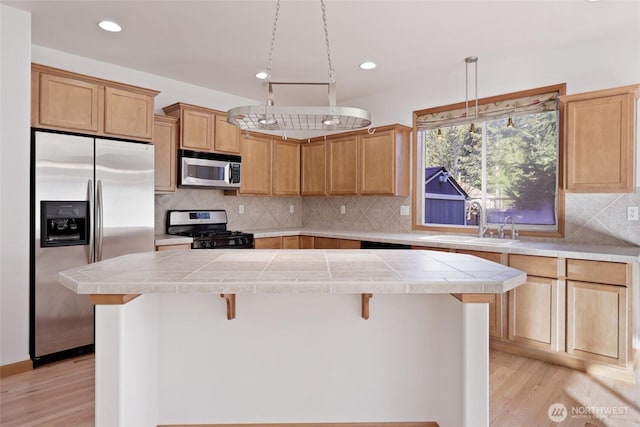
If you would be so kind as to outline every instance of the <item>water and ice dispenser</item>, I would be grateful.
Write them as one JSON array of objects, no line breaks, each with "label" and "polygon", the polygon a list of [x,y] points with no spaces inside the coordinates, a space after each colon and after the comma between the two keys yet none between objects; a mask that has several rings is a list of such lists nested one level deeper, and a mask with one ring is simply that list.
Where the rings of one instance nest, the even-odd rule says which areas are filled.
[{"label": "water and ice dispenser", "polygon": [[40,243],[41,247],[53,247],[79,245],[85,245],[89,243],[89,207],[87,201],[41,201],[41,235]]}]

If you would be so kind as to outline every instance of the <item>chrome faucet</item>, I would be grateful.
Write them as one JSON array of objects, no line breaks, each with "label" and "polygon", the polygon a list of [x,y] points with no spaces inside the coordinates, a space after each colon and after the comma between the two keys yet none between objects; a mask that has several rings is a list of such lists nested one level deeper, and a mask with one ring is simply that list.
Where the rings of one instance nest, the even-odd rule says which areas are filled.
[{"label": "chrome faucet", "polygon": [[478,217],[478,238],[482,238],[487,231],[488,230],[483,213],[482,205],[477,201],[473,201],[468,205],[467,216],[467,221],[471,220],[471,215],[472,211],[475,211]]},{"label": "chrome faucet", "polygon": [[511,239],[517,239],[518,237],[518,231],[515,227],[515,219],[511,216],[507,216],[504,220],[503,224],[499,226],[499,238],[504,238],[504,229],[509,221],[511,224]]}]

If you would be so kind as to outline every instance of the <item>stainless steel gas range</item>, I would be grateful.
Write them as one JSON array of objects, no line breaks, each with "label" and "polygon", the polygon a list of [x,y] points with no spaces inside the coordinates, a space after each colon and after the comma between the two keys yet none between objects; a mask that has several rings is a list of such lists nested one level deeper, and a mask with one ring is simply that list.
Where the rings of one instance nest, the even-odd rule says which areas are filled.
[{"label": "stainless steel gas range", "polygon": [[249,249],[254,248],[254,238],[253,234],[239,231],[231,231],[227,230],[227,216],[225,210],[171,210],[167,212],[166,223],[166,234],[193,237],[192,249]]}]

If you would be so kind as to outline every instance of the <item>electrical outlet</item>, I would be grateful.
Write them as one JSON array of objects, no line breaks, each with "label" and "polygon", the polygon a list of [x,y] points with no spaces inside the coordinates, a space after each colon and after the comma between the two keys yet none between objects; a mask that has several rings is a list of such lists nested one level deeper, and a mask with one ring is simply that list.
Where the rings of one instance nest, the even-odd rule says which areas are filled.
[{"label": "electrical outlet", "polygon": [[340,208],[340,212],[341,214],[345,214],[346,212],[346,206],[344,205],[343,204]]},{"label": "electrical outlet", "polygon": [[627,220],[630,221],[638,221],[639,219],[639,208],[636,206],[631,206],[627,207]]},{"label": "electrical outlet", "polygon": [[403,216],[409,216],[410,214],[410,207],[408,206],[404,206],[404,205],[400,207],[400,215]]},{"label": "electrical outlet", "polygon": [[291,204],[289,207],[289,210],[290,214],[296,213],[295,212],[295,206]]},{"label": "electrical outlet", "polygon": [[244,214],[244,205],[239,205],[239,214]]}]

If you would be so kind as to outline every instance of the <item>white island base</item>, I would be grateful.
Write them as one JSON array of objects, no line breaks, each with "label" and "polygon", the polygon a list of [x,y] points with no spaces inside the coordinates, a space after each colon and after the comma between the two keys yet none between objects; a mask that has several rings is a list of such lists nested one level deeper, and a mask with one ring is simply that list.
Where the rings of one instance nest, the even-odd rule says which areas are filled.
[{"label": "white island base", "polygon": [[371,301],[371,317],[367,320],[360,318],[360,299],[358,295],[239,295],[236,320],[226,320],[225,303],[218,295],[176,295],[150,294],[139,297],[125,305],[96,305],[96,427],[255,423],[315,423],[436,421],[441,427],[488,426],[488,305],[463,303],[449,295],[376,295]]},{"label": "white island base", "polygon": [[[77,292],[91,294],[96,306],[96,427],[142,427],[231,424],[384,423],[418,422],[443,427],[489,427],[488,347],[488,305],[445,293],[503,292],[525,282],[525,273],[467,255],[420,251],[303,251],[232,251],[188,251],[130,255],[64,272],[60,275],[61,283]],[[109,305],[112,294],[143,294],[123,304]],[[322,261],[325,271],[310,271],[313,257]],[[232,307],[220,295],[236,294],[234,320]],[[288,271],[282,271],[286,259],[297,261]],[[370,317],[364,320],[367,301]],[[361,297],[372,292],[372,299]]]}]

